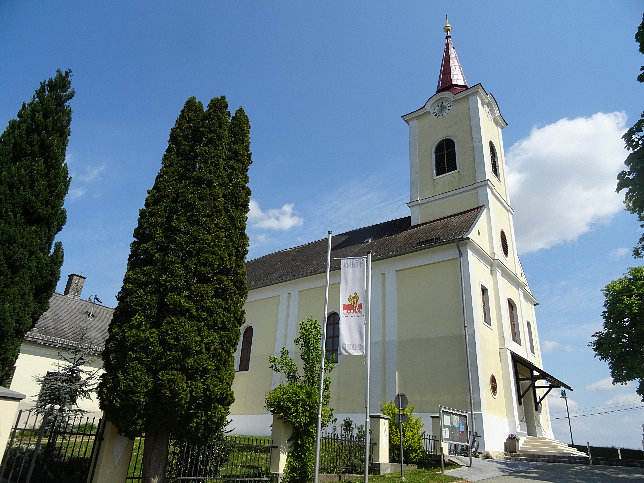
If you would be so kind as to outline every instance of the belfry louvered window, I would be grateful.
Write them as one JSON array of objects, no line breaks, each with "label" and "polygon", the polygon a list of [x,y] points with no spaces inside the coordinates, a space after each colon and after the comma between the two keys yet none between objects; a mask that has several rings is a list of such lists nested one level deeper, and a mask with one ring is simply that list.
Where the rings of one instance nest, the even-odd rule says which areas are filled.
[{"label": "belfry louvered window", "polygon": [[497,153],[494,144],[490,140],[489,144],[491,167],[493,174],[498,178],[500,177],[499,173],[499,169]]},{"label": "belfry louvered window", "polygon": [[438,142],[434,150],[435,166],[435,175],[438,176],[452,172],[457,170],[456,151],[455,143],[452,139],[446,138]]}]

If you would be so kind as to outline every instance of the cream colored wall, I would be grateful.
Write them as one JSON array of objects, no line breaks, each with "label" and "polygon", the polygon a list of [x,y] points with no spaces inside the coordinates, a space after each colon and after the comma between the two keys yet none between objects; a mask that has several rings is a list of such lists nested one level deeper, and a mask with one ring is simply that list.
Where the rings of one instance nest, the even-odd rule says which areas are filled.
[{"label": "cream colored wall", "polygon": [[[519,272],[517,264],[516,244],[514,238],[514,232],[512,222],[511,215],[500,203],[492,203],[491,206],[493,223],[492,234],[494,238],[494,242],[496,249],[496,257],[503,262],[512,272],[517,273]],[[506,257],[502,251],[500,234],[502,229],[504,231],[508,242],[508,256]]]},{"label": "cream colored wall", "polygon": [[20,400],[16,393],[15,397],[0,397],[0,462],[2,462],[3,455],[8,441],[10,438],[12,429],[16,421]]},{"label": "cream colored wall", "polygon": [[477,221],[474,227],[469,236],[469,238],[485,252],[489,254],[491,253],[490,240],[490,231],[488,210],[486,209]]},{"label": "cream colored wall", "polygon": [[[512,384],[505,380],[499,355],[500,346],[499,341],[499,331],[503,332],[500,309],[494,296],[495,286],[494,274],[488,264],[473,256],[470,263],[472,284],[471,284],[474,320],[474,329],[477,335],[478,353],[478,373],[481,380],[480,387],[480,395],[486,411],[496,417],[508,418],[513,416],[507,414],[504,391],[511,389]],[[488,299],[491,325],[484,324],[483,309],[481,290],[481,285],[488,289]],[[492,396],[489,384],[491,374],[495,375],[497,382],[497,397]]]},{"label": "cream colored wall", "polygon": [[[486,171],[489,173],[487,177],[498,192],[507,200],[508,198],[505,180],[505,159],[503,151],[503,146],[501,130],[494,122],[488,118],[483,109],[481,109],[482,133],[483,148],[486,167]],[[489,145],[490,140],[494,144],[497,154],[497,160],[499,167],[499,177],[497,178],[492,172]]]},{"label": "cream colored wall", "polygon": [[[469,104],[467,98],[456,98],[453,102],[453,106],[450,112],[441,118],[435,118],[429,111],[417,118],[418,140],[419,186],[419,198],[421,199],[448,192],[461,187],[473,184],[476,180],[473,158],[473,143],[470,122]],[[457,172],[451,173],[434,178],[433,151],[436,143],[445,137],[450,137],[455,141],[457,157]]]},{"label": "cream colored wall", "polygon": [[235,401],[231,407],[231,414],[261,414],[266,413],[263,397],[247,397],[243,395],[255,392],[265,395],[271,388],[272,371],[269,367],[268,357],[274,353],[279,305],[279,297],[274,296],[263,299],[245,303],[246,323],[241,327],[239,344],[236,355],[236,368],[239,368],[239,355],[241,348],[241,339],[243,332],[249,325],[253,327],[253,335],[249,371],[237,371],[234,379],[232,388],[235,394]]},{"label": "cream colored wall", "polygon": [[[48,371],[55,371],[64,361],[59,357],[59,353],[69,354],[63,350],[23,341],[19,356],[16,362],[16,370],[13,377],[10,389],[25,394],[26,398],[20,404],[21,408],[34,407],[41,387],[35,378],[45,376]],[[86,399],[78,401],[78,407],[88,412],[88,416],[99,416],[100,412],[98,398],[94,392],[91,400]],[[83,366],[84,370],[93,371],[98,370],[98,375],[102,374],[102,359],[94,357],[91,365]]]},{"label": "cream colored wall", "polygon": [[478,200],[478,196],[476,191],[469,191],[471,192],[459,194],[458,196],[448,197],[442,199],[434,200],[430,203],[421,204],[419,207],[421,222],[435,220],[453,214],[468,210],[479,205]]},{"label": "cream colored wall", "polygon": [[464,351],[461,292],[456,258],[445,261],[397,271],[398,363],[398,389],[407,395],[416,412],[437,412],[440,405],[467,410],[467,384]]}]

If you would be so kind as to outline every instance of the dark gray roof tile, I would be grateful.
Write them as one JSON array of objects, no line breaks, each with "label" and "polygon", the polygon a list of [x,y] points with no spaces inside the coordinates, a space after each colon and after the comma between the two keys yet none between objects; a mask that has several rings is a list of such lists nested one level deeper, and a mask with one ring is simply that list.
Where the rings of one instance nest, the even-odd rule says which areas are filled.
[{"label": "dark gray roof tile", "polygon": [[100,305],[78,298],[55,293],[50,300],[50,307],[39,319],[34,328],[27,333],[24,340],[58,348],[69,349],[83,344],[90,352],[97,354],[103,351],[105,341],[108,335],[108,329],[114,309]]}]

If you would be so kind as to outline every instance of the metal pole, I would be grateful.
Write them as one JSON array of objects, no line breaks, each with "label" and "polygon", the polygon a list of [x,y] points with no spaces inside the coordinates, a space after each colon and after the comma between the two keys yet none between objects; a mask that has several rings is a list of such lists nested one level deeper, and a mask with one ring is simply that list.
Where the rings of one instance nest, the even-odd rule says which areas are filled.
[{"label": "metal pole", "polygon": [[330,275],[330,263],[332,232],[328,231],[327,265],[326,270],[326,280],[325,293],[324,312],[322,322],[321,360],[320,371],[319,394],[318,415],[317,419],[316,440],[315,462],[314,477],[314,482],[318,483],[319,474],[320,454],[321,425],[322,415],[322,405],[324,381],[324,376],[326,352],[326,323],[328,307],[328,298]]},{"label": "metal pole", "polygon": [[569,425],[569,429],[571,438],[571,445],[574,446],[573,433],[572,435],[571,422],[569,413],[569,409],[567,401],[567,396],[565,390],[561,390],[561,396],[565,401],[567,412],[567,417]]},{"label": "metal pole", "polygon": [[369,457],[370,449],[369,432],[370,420],[369,416],[370,380],[370,336],[371,302],[371,251],[369,251],[367,257],[367,303],[365,345],[366,378],[365,389],[365,408],[366,412],[365,417],[365,458],[364,481],[367,483],[369,475]]},{"label": "metal pole", "polygon": [[403,410],[399,409],[399,420],[400,442],[400,448],[401,470],[401,480],[405,482],[404,473],[404,465],[403,444],[403,436],[402,415],[402,411]]}]

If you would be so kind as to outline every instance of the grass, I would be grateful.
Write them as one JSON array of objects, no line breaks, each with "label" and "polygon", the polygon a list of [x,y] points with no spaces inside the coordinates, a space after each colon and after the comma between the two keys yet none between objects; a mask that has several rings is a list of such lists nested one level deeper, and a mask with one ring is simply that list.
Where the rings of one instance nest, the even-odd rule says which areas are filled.
[{"label": "grass", "polygon": [[[409,470],[404,472],[405,482],[412,483],[442,483],[447,482],[464,481],[457,478],[441,474],[439,469],[418,469],[416,470]],[[403,482],[399,473],[392,473],[394,474],[380,475],[369,475],[369,481],[375,483],[396,483]],[[363,482],[365,478],[357,478],[359,479],[347,480],[348,482],[357,483]]]}]

